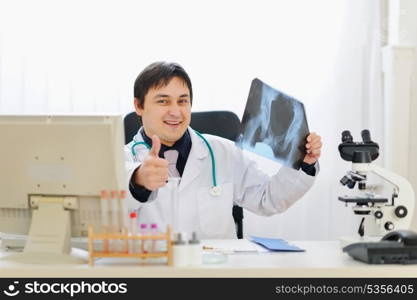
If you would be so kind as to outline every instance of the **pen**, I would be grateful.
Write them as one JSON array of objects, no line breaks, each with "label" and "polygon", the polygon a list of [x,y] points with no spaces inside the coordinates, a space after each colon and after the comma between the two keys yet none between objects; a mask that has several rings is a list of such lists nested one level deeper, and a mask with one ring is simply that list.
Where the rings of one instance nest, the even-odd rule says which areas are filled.
[{"label": "pen", "polygon": [[202,249],[204,250],[217,251],[219,252],[232,254],[235,253],[258,253],[258,250],[254,249],[252,250],[246,249],[248,250],[230,249],[225,249],[208,246],[203,246]]}]

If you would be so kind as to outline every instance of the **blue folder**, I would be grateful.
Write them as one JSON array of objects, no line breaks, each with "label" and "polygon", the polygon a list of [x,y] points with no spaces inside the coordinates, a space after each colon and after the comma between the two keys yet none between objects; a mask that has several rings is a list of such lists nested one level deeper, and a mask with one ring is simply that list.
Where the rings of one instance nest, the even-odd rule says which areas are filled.
[{"label": "blue folder", "polygon": [[279,251],[298,252],[302,252],[306,250],[300,248],[293,245],[288,244],[288,242],[282,239],[266,238],[251,236],[251,240],[256,243],[272,251]]}]

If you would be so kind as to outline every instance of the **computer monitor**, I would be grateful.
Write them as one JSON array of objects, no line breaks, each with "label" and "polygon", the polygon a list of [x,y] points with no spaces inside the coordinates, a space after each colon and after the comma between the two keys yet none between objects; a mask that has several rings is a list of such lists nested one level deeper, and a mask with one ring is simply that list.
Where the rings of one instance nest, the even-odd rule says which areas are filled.
[{"label": "computer monitor", "polygon": [[[70,237],[86,237],[90,223],[97,231],[103,221],[103,202],[100,198],[101,191],[122,191],[126,187],[123,154],[124,137],[123,120],[122,115],[59,115],[45,116],[23,115],[1,115],[0,120],[0,136],[1,140],[0,153],[0,232],[11,234],[19,234],[28,235],[23,253],[14,257],[30,262],[42,262],[46,259],[50,263],[55,256],[58,262],[71,262],[70,249]],[[124,218],[118,220],[123,223]]]}]

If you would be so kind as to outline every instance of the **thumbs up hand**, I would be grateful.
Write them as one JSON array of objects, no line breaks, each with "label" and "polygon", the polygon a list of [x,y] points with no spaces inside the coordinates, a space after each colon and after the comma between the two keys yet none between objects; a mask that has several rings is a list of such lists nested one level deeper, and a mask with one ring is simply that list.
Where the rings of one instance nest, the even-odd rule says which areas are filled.
[{"label": "thumbs up hand", "polygon": [[144,187],[149,190],[154,191],[161,187],[165,186],[168,179],[168,161],[158,156],[161,147],[161,143],[159,137],[153,134],[152,139],[152,147],[149,153],[145,158],[143,162],[138,168],[135,173],[135,183]]},{"label": "thumbs up hand", "polygon": [[153,157],[157,157],[159,156],[159,152],[161,147],[161,143],[159,137],[157,135],[153,135],[152,138],[152,147],[148,155],[155,156]]}]

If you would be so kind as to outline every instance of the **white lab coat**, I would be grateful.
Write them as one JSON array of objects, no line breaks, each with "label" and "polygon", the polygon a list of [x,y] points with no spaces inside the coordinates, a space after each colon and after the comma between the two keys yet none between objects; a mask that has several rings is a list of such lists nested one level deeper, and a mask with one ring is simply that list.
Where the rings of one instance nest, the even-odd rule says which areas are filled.
[{"label": "white lab coat", "polygon": [[[244,152],[230,141],[216,136],[204,135],[213,149],[216,165],[217,185],[221,186],[222,192],[220,196],[212,196],[209,191],[212,186],[212,169],[209,151],[202,139],[189,127],[192,144],[188,159],[178,188],[179,202],[179,213],[177,217],[179,230],[189,233],[196,231],[200,239],[231,238],[236,238],[236,231],[232,213],[232,208],[234,203],[259,215],[269,216],[284,211],[304,195],[312,185],[315,177],[307,175],[303,172],[282,166],[275,176],[270,177],[256,167],[256,163],[245,156]],[[159,228],[165,229],[167,224],[172,220],[171,190],[166,186],[153,192],[146,203],[142,203],[132,197],[129,191],[127,202],[130,209],[139,209],[138,216],[140,223],[157,223]],[[147,155],[149,150],[142,145],[135,148],[137,153],[135,162],[131,149],[132,142],[125,146],[126,171],[128,180]],[[144,141],[139,131],[135,138],[136,141]]]}]

